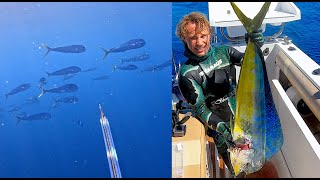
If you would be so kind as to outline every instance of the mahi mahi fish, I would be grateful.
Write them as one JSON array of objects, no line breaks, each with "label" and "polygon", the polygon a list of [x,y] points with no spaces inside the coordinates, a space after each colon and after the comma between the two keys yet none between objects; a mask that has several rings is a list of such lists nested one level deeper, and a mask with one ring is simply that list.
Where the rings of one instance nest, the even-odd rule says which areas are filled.
[{"label": "mahi mahi fish", "polygon": [[274,154],[278,152],[283,143],[283,138],[280,121],[276,110],[274,104],[268,79],[264,60],[261,49],[257,44],[251,42],[250,35],[259,29],[266,14],[270,6],[270,2],[265,2],[259,13],[252,19],[246,17],[236,5],[231,1],[231,5],[239,19],[241,21],[249,35],[249,38],[243,61],[241,68],[239,80],[236,97],[236,109],[234,122],[231,123],[231,131],[235,147],[230,147],[230,153],[231,163],[234,169],[235,175],[239,175],[242,171],[247,174],[253,173],[261,169],[266,161],[272,158]]},{"label": "mahi mahi fish", "polygon": [[31,84],[29,83],[26,83],[22,84],[10,91],[9,93],[5,94],[6,99],[7,101],[8,96],[11,95],[18,94],[16,93],[22,92],[28,90],[31,86]]},{"label": "mahi mahi fish", "polygon": [[76,66],[69,66],[71,67],[64,68],[51,73],[47,72],[46,72],[48,76],[61,76],[61,75],[65,76],[69,74],[74,74],[80,72],[81,72],[81,68]]},{"label": "mahi mahi fish", "polygon": [[101,47],[101,48],[105,53],[105,54],[102,59],[104,60],[109,53],[122,52],[129,51],[127,50],[135,49],[143,47],[146,43],[144,40],[145,39],[134,39],[130,40],[122,44],[118,47],[110,48],[112,49],[107,50]]},{"label": "mahi mahi fish", "polygon": [[64,53],[80,53],[85,52],[86,48],[82,45],[72,45],[61,47],[57,47],[53,48],[46,46],[48,45],[42,44],[43,46],[47,48],[47,51],[44,57],[46,57],[48,53],[52,51]]},{"label": "mahi mahi fish", "polygon": [[78,90],[78,86],[75,84],[64,84],[66,85],[62,85],[62,86],[50,89],[45,89],[41,88],[42,92],[41,93],[38,97],[39,99],[44,93],[48,92],[53,93],[69,93],[74,92]]},{"label": "mahi mahi fish", "polygon": [[22,120],[28,121],[39,120],[47,120],[51,119],[51,114],[46,112],[42,112],[44,113],[39,113],[30,115],[28,116],[24,114],[23,116],[16,116],[17,120],[16,126],[17,124],[18,126],[18,123]]}]

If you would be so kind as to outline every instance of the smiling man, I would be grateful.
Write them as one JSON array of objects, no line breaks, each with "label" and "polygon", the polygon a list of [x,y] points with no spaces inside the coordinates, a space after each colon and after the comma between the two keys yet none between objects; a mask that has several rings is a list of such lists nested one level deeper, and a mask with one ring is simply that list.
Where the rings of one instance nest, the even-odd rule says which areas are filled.
[{"label": "smiling man", "polygon": [[[235,108],[236,74],[235,65],[241,66],[241,64],[244,54],[231,47],[224,45],[217,47],[211,47],[212,34],[212,30],[206,16],[199,12],[193,12],[184,16],[180,21],[176,28],[176,34],[184,44],[185,48],[184,54],[188,59],[180,69],[178,82],[182,94],[186,100],[195,111],[199,120],[208,128],[207,134],[213,138],[217,147],[218,151],[231,173],[234,174],[227,149],[233,145],[230,130],[230,125],[233,121]],[[253,42],[259,43],[260,47],[263,45],[263,37],[261,31],[257,32],[253,32],[251,36]]]}]

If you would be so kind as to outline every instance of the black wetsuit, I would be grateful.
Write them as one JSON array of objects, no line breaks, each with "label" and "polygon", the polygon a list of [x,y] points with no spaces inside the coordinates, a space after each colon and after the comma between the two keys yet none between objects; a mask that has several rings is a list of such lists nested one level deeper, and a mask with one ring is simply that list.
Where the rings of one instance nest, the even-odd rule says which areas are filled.
[{"label": "black wetsuit", "polygon": [[186,47],[185,55],[188,59],[185,64],[181,66],[179,74],[179,87],[183,96],[196,112],[203,123],[208,123],[208,125],[216,127],[217,123],[222,121],[229,122],[233,117],[235,109],[236,74],[236,71],[234,65],[240,66],[243,58],[244,54],[235,49],[235,48],[223,45],[219,47],[211,47],[206,56],[200,58],[195,55]]},{"label": "black wetsuit", "polygon": [[[233,119],[236,105],[235,92],[236,94],[236,74],[235,65],[241,65],[244,54],[235,49],[235,48],[223,45],[219,47],[210,47],[209,52],[203,57],[199,57],[195,55],[185,46],[186,50],[184,54],[188,59],[185,64],[181,66],[179,74],[178,84],[182,94],[186,100],[191,106],[197,114],[199,120],[203,123],[209,126],[207,134],[213,138],[219,153],[230,171],[231,174],[234,174],[229,155],[227,150],[231,144],[226,142],[232,142],[232,139],[230,131],[230,124],[233,123]],[[226,122],[226,123],[217,128],[218,122]]]}]

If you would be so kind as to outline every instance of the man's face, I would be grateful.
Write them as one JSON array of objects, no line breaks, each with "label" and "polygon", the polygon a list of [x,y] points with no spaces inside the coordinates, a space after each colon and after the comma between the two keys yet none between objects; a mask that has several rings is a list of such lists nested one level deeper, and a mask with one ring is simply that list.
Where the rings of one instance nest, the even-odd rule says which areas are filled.
[{"label": "man's face", "polygon": [[185,42],[190,50],[196,55],[199,57],[205,56],[208,52],[210,47],[210,42],[211,38],[209,32],[209,31],[207,28],[200,32],[201,33],[196,34],[196,25],[193,23],[188,23],[186,27],[187,29],[187,34],[185,38]]}]

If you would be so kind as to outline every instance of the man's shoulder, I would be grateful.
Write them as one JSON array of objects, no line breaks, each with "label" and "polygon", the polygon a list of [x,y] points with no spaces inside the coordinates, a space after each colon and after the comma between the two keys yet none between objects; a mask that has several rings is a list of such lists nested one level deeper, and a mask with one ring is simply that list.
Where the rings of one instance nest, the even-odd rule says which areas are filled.
[{"label": "man's shoulder", "polygon": [[187,62],[182,65],[181,66],[179,72],[181,77],[182,76],[188,76],[188,74],[192,74],[193,72],[197,72],[198,68],[198,65],[197,65],[190,63]]},{"label": "man's shoulder", "polygon": [[217,51],[224,51],[228,49],[229,49],[230,46],[223,44],[222,45],[214,46],[213,47],[214,50]]}]

